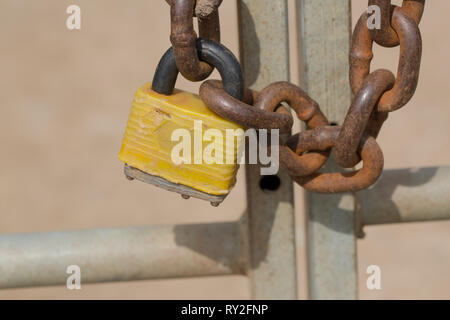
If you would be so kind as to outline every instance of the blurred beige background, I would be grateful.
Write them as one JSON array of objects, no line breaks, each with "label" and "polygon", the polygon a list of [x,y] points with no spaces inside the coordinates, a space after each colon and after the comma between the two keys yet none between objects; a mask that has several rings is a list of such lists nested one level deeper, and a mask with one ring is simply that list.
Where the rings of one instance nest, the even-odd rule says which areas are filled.
[{"label": "blurred beige background", "polygon": [[[164,0],[91,0],[0,0],[0,109],[0,142],[2,149],[0,160],[0,233],[11,233],[179,223],[211,222],[237,219],[246,207],[244,169],[240,170],[238,184],[222,207],[213,209],[208,203],[196,200],[184,201],[178,196],[138,182],[130,182],[125,179],[117,156],[134,92],[144,83],[150,81],[159,58],[169,46],[169,8]],[[450,108],[449,99],[450,69],[448,59],[450,52],[449,24],[450,0],[429,0],[421,27],[424,44],[421,78],[416,95],[409,105],[391,116],[382,133],[379,141],[384,151],[387,168],[418,166],[450,165],[448,148]],[[358,241],[360,298],[410,298],[450,298],[450,222],[384,226],[366,228],[367,238]],[[84,285],[82,291],[70,291],[64,288],[44,288],[0,290],[0,299],[50,298],[77,299],[81,298],[194,299],[245,299],[249,297],[246,277],[227,277]],[[225,0],[221,8],[223,43],[238,54],[236,7],[234,0]],[[382,290],[374,292],[365,289],[365,268],[373,263],[382,267]],[[290,0],[292,68],[292,81],[298,84],[298,69],[295,22],[295,1]],[[377,49],[374,66],[396,70],[398,49]],[[304,247],[300,188],[296,187],[298,225],[297,232],[300,274],[304,271]],[[78,4],[82,10],[82,30],[72,32],[66,28],[66,8],[71,4]],[[367,0],[353,0],[353,18],[354,24],[367,4]],[[198,86],[179,79],[178,87],[195,91]],[[299,276],[300,297],[305,298],[305,284]]]}]

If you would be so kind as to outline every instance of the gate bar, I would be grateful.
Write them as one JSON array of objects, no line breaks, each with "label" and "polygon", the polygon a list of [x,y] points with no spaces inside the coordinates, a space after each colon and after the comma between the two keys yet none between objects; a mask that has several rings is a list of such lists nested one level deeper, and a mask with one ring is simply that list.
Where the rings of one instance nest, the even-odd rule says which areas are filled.
[{"label": "gate bar", "polygon": [[[292,180],[286,172],[281,172],[277,175],[281,182],[277,190],[271,191],[264,191],[260,185],[261,178],[260,167],[256,165],[246,165],[246,172],[249,236],[249,244],[250,266],[249,273],[252,299],[297,299],[297,275],[295,233],[295,219],[293,185]],[[245,84],[253,89],[260,90],[271,83],[277,81],[288,81],[290,77],[288,18],[288,5],[287,0],[239,0],[238,5],[239,31],[241,61],[244,73]],[[277,182],[269,179],[268,184]]]},{"label": "gate bar", "polygon": [[[249,201],[248,214],[240,221],[227,223],[146,227],[3,235],[0,236],[0,288],[64,285],[68,276],[65,271],[69,265],[78,265],[81,269],[82,283],[89,283],[237,274],[249,273],[253,299],[293,299],[297,298],[293,194],[291,181],[285,173],[280,174],[281,187],[275,192],[262,191],[259,187],[259,167],[247,167],[247,184]],[[300,20],[298,27],[302,38],[303,85],[312,97],[317,100],[331,121],[341,124],[350,101],[350,90],[348,86],[348,57],[351,25],[349,0],[297,0]],[[323,196],[309,193],[308,198],[309,222],[308,227],[309,252],[310,296],[314,299],[353,299],[357,297],[355,230],[355,197],[350,195]],[[375,187],[357,194],[362,201],[361,213],[365,225],[404,222],[450,219],[450,167],[387,170]],[[247,84],[259,90],[269,82],[289,79],[289,60],[286,0],[240,0],[238,4],[239,13],[241,53]]]},{"label": "gate bar", "polygon": [[69,275],[65,273],[69,265],[78,265],[81,270],[81,284],[89,283],[156,279],[237,274],[246,274],[245,243],[243,239],[243,229],[240,223],[225,223],[169,226],[157,226],[115,229],[105,229],[43,233],[0,235],[0,288],[9,288],[56,285],[65,285]]},{"label": "gate bar", "polygon": [[[300,59],[302,67],[302,85],[311,97],[317,101],[330,122],[342,124],[351,101],[351,94],[348,77],[349,73],[349,54],[351,34],[351,5],[350,0],[298,0],[298,26],[301,37],[300,46]],[[307,193],[308,228],[309,294],[311,299],[357,299],[357,267],[355,227],[355,199],[352,194],[326,195]],[[331,159],[326,166],[326,170],[333,171],[340,170]]]},{"label": "gate bar", "polygon": [[[69,265],[78,265],[81,269],[82,283],[125,281],[237,274],[246,274],[247,266],[247,226],[242,221],[225,223],[144,227],[130,228],[1,235],[0,240],[0,288],[7,288],[58,285],[64,285],[68,276],[65,272]],[[413,169],[386,170],[379,182],[371,189],[361,192],[363,203],[362,212],[366,226],[376,224],[450,219],[450,166]],[[326,272],[334,273],[332,265]],[[329,212],[338,216],[341,212]],[[282,269],[283,260],[278,263]]]},{"label": "gate bar", "polygon": [[386,170],[375,186],[370,189],[360,192],[360,196],[362,201],[361,211],[364,225],[372,225],[407,222],[416,222],[450,219],[450,167],[429,167],[426,168],[390,170]]}]

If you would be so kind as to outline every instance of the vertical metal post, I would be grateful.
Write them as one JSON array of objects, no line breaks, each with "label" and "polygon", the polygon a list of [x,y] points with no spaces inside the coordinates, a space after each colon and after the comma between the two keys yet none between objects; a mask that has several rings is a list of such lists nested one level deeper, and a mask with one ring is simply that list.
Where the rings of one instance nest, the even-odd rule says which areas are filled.
[{"label": "vertical metal post", "polygon": [[[279,189],[272,191],[264,191],[260,186],[260,168],[256,166],[247,166],[246,171],[250,257],[250,267],[249,274],[253,299],[297,299],[297,293],[294,212],[292,179],[285,173],[281,171],[278,176],[281,182]],[[240,43],[241,60],[244,71],[246,85],[258,90],[275,81],[289,80],[289,45],[288,22],[288,7],[287,0],[240,0],[238,4]]]},{"label": "vertical metal post", "polygon": [[[351,35],[351,5],[350,0],[298,0],[299,32],[301,43],[302,85],[312,98],[317,101],[330,121],[337,124],[342,124],[351,101],[351,93],[348,80],[349,68],[348,58]],[[355,198],[353,194],[333,195],[323,195],[307,193],[308,228],[309,274],[309,291],[311,299],[357,299],[357,278],[355,220]],[[334,161],[330,160],[325,170],[341,170],[335,166]]]}]

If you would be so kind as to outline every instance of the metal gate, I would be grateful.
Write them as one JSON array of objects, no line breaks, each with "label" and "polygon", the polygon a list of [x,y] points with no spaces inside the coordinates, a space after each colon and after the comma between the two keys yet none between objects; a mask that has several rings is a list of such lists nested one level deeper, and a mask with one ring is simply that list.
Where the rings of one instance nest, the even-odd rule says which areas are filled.
[{"label": "metal gate", "polygon": [[[58,285],[66,284],[65,267],[75,263],[83,269],[83,282],[88,283],[238,274],[249,275],[253,299],[297,299],[297,278],[293,183],[287,174],[280,173],[281,186],[278,190],[268,193],[260,189],[259,169],[248,167],[246,171],[248,210],[238,222],[226,223],[139,227],[133,228],[8,235],[0,236],[0,288]],[[364,225],[437,220],[450,218],[450,167],[387,170],[377,184],[370,189],[356,194],[322,195],[306,193],[309,296],[313,299],[357,299],[356,238]],[[348,86],[348,56],[351,33],[351,0],[300,0],[298,4],[298,28],[301,39],[302,86],[319,103],[330,122],[342,124],[351,98],[351,92]],[[289,80],[289,66],[288,0],[240,0],[238,4],[241,60],[247,82],[253,89],[261,89],[271,82]],[[327,168],[334,168],[331,160]]]}]

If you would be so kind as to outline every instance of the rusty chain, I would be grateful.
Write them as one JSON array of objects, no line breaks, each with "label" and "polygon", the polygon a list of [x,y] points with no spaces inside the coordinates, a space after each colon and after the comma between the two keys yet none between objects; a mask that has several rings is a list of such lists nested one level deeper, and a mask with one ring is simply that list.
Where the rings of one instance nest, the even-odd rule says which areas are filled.
[{"label": "rusty chain", "polygon": [[381,29],[374,29],[370,30],[372,39],[378,44],[385,47],[394,47],[399,45],[399,38],[395,29],[391,24],[393,11],[396,10],[400,10],[406,13],[411,18],[412,18],[417,25],[419,24],[424,10],[425,0],[403,0],[402,7],[391,6],[391,1],[381,0],[369,0],[369,6],[375,5],[380,8],[381,18]]},{"label": "rusty chain", "polygon": [[[418,26],[424,10],[425,0],[404,0],[401,7],[392,5],[390,0],[369,0],[369,6],[376,5],[380,8],[381,20],[381,29],[368,30],[368,13],[363,13],[353,32],[350,54],[350,68],[349,81],[354,97],[346,117],[342,126],[331,126],[316,102],[312,99],[300,88],[288,82],[279,82],[271,84],[260,92],[246,89],[242,101],[235,99],[225,92],[220,81],[208,80],[200,86],[200,97],[209,108],[221,116],[248,128],[263,129],[279,129],[281,133],[290,133],[293,123],[293,118],[289,110],[280,103],[286,103],[294,110],[298,118],[306,124],[307,130],[296,134],[285,141],[280,141],[280,163],[289,173],[295,181],[308,190],[321,193],[355,192],[367,188],[376,182],[382,173],[384,162],[383,153],[376,140],[383,124],[388,119],[388,113],[399,109],[408,103],[417,88],[422,50],[421,34]],[[181,73],[188,79],[194,81],[204,80],[212,71],[211,67],[199,60],[195,46],[196,35],[193,29],[192,18],[195,6],[208,3],[209,10],[199,13],[200,9],[195,11],[199,19],[200,36],[218,41],[220,36],[218,12],[219,0],[177,0],[166,0],[171,6],[172,30],[171,38],[177,63]],[[400,46],[400,56],[396,77],[392,72],[382,69],[370,72],[373,42],[385,47]],[[344,168],[353,168],[362,161],[361,170],[330,173],[318,172],[330,157],[331,150],[338,165]]]},{"label": "rusty chain", "polygon": [[200,60],[197,53],[196,43],[197,35],[194,29],[193,20],[193,16],[197,17],[200,37],[220,42],[220,24],[218,8],[223,0],[165,0],[171,6],[171,35],[170,37],[174,52],[176,64],[181,74],[187,79],[191,81],[203,81],[212,73],[213,69],[209,64]]}]

